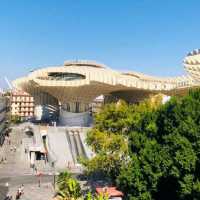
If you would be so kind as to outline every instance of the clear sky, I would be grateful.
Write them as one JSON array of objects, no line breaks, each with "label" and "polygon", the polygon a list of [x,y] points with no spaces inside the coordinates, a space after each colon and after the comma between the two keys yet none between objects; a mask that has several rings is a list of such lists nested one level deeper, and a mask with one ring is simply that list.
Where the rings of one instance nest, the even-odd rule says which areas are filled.
[{"label": "clear sky", "polygon": [[84,59],[95,60],[105,64],[112,68],[127,71],[133,70],[153,75],[164,76],[172,76],[181,75],[184,71],[182,61],[185,55],[190,51],[196,48],[200,48],[200,0],[14,0],[0,0],[0,86],[4,84],[2,80],[5,75],[11,80],[26,74],[31,69],[53,65],[62,65],[64,60],[73,59]]}]

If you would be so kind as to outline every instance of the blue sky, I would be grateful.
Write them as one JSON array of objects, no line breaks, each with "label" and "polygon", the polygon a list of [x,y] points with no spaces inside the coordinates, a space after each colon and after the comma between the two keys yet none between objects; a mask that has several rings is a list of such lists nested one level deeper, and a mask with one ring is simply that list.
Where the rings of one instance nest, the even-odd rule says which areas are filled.
[{"label": "blue sky", "polygon": [[184,71],[182,61],[185,55],[190,51],[196,48],[200,48],[200,0],[19,0],[15,1],[11,0],[0,0],[0,88],[4,84],[2,79],[5,75],[11,80],[26,74],[30,69],[52,65],[62,65],[64,60],[73,59],[84,59],[95,60],[105,64],[112,68],[128,71],[133,70],[153,75],[164,76],[172,76],[181,75]]}]

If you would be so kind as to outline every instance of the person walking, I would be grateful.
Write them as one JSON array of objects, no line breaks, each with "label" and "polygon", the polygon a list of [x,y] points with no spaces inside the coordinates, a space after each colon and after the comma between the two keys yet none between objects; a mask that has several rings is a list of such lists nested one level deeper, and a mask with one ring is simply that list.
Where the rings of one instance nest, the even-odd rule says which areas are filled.
[{"label": "person walking", "polygon": [[19,196],[21,196],[22,192],[21,189],[21,185],[18,189]]},{"label": "person walking", "polygon": [[24,185],[22,183],[21,188],[21,194],[24,194]]},{"label": "person walking", "polygon": [[17,200],[20,199],[20,194],[18,189],[17,192],[15,199]]},{"label": "person walking", "polygon": [[17,192],[16,199],[21,199],[19,198],[23,195],[21,194],[24,194],[24,185],[23,184],[18,188]]},{"label": "person walking", "polygon": [[41,178],[39,176],[38,181],[38,187],[42,186],[41,185]]},{"label": "person walking", "polygon": [[34,170],[35,168],[35,174],[37,174],[37,167],[35,166]]}]

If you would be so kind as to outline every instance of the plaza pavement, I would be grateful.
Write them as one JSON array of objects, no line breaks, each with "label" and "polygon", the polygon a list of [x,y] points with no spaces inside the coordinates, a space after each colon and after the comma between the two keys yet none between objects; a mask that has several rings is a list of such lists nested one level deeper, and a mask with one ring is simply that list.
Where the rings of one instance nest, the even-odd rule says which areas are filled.
[{"label": "plaza pavement", "polygon": [[[41,187],[38,187],[38,181],[39,181],[38,177],[34,174],[32,169],[30,168],[30,164],[28,160],[27,154],[25,154],[24,149],[22,142],[25,136],[20,125],[18,126],[12,127],[12,131],[10,135],[11,144],[9,145],[6,141],[3,146],[4,147],[0,147],[0,161],[3,157],[6,161],[0,164],[0,200],[3,200],[6,194],[12,195],[14,200],[17,190],[21,184],[24,184],[24,194],[20,200],[51,200],[54,194],[53,185],[53,175],[43,175],[41,178]],[[16,151],[10,150],[15,148],[16,146]],[[8,182],[8,188],[6,185]]]}]

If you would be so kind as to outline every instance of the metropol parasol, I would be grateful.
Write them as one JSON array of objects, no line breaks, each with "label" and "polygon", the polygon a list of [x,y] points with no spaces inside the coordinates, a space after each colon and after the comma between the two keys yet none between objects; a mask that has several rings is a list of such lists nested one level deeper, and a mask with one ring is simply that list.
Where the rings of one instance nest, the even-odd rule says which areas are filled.
[{"label": "metropol parasol", "polygon": [[187,74],[183,76],[164,78],[151,76],[135,72],[121,72],[113,70],[106,66],[92,61],[65,61],[63,66],[56,66],[43,68],[32,71],[26,76],[12,81],[15,88],[28,92],[34,97],[36,106],[42,106],[42,110],[50,110],[54,111],[60,104],[59,119],[61,124],[66,125],[79,125],[84,126],[89,123],[89,106],[94,99],[100,95],[104,95],[107,101],[114,101],[118,99],[123,99],[131,104],[142,100],[152,95],[160,93],[170,96],[175,95],[183,95],[187,92],[189,88],[200,86],[200,50],[194,50],[187,55],[183,62]]}]

